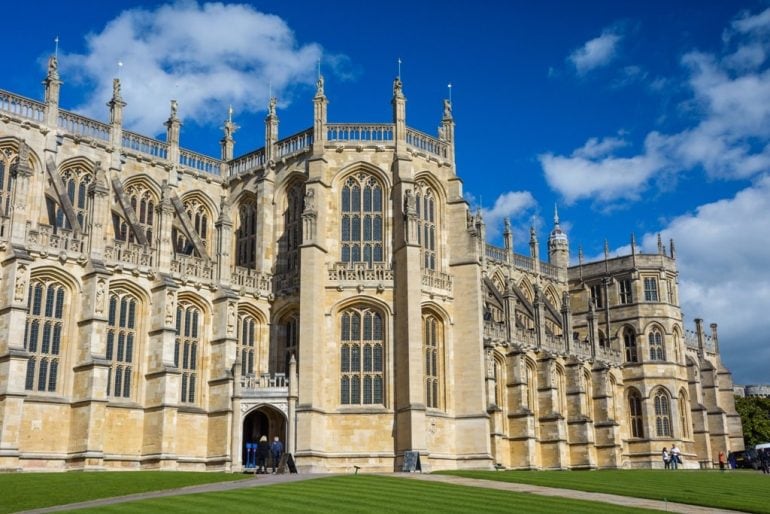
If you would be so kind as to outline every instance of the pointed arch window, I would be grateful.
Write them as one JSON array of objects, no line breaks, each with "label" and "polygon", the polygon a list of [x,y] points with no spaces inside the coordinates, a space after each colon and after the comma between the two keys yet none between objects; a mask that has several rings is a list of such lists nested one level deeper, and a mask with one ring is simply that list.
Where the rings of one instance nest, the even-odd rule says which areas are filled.
[{"label": "pointed arch window", "polygon": [[423,315],[423,347],[425,363],[425,384],[426,406],[430,408],[438,409],[442,407],[442,395],[443,391],[442,382],[442,367],[443,361],[442,357],[443,345],[443,325],[437,317],[431,314]]},{"label": "pointed arch window", "polygon": [[202,344],[202,315],[200,309],[188,302],[180,301],[176,312],[176,334],[174,352],[174,365],[179,368],[181,373],[181,381],[180,402],[185,403],[195,403],[198,397],[200,365],[200,352]]},{"label": "pointed arch window", "polygon": [[[127,188],[126,192],[129,198],[130,203],[136,215],[138,229],[142,231],[147,241],[149,246],[154,247],[154,236],[156,232],[155,228],[157,200],[151,191],[142,185],[132,185]],[[130,242],[135,242],[135,236],[130,230],[128,236]]]},{"label": "pointed arch window", "polygon": [[[86,234],[89,224],[88,214],[90,206],[90,199],[88,193],[88,186],[93,182],[93,174],[81,165],[73,165],[63,169],[61,173],[61,178],[67,195],[74,210],[75,217],[80,225],[81,230]],[[67,230],[72,230],[72,227],[61,206],[57,203],[54,208],[55,210],[55,226]]]},{"label": "pointed arch window", "polygon": [[251,269],[255,269],[257,257],[256,253],[257,233],[257,204],[256,200],[247,200],[242,202],[239,208],[239,225],[236,234],[236,265]]},{"label": "pointed arch window", "polygon": [[626,362],[639,362],[638,351],[636,341],[636,337],[634,333],[630,328],[626,328],[623,333],[623,337],[625,352],[625,358]]},{"label": "pointed arch window", "polygon": [[296,183],[287,191],[287,203],[286,210],[284,214],[285,236],[285,272],[295,272],[299,270],[300,264],[300,254],[299,250],[302,243],[302,213],[304,206],[304,185],[300,183]]},{"label": "pointed arch window", "polygon": [[678,402],[679,417],[680,417],[681,434],[682,438],[690,438],[690,427],[688,415],[688,403],[687,396],[684,390],[682,390],[679,395]]},{"label": "pointed arch window", "polygon": [[384,334],[383,319],[380,313],[367,307],[347,308],[340,316],[341,339],[340,352],[340,404],[345,405],[384,405]]},{"label": "pointed arch window", "polygon": [[384,261],[383,208],[383,188],[375,178],[364,173],[360,173],[347,179],[343,186],[341,196],[341,261],[348,263],[365,263],[370,266],[376,263],[380,263]]},{"label": "pointed arch window", "polygon": [[671,437],[672,435],[670,413],[670,401],[668,395],[662,390],[658,390],[654,397],[655,422],[656,424],[656,435],[659,437]]},{"label": "pointed arch window", "polygon": [[7,148],[0,150],[0,217],[6,217],[10,214],[11,201],[14,179],[12,171],[13,167],[18,160],[17,155]]},{"label": "pointed arch window", "polygon": [[44,392],[56,392],[57,384],[64,339],[64,317],[67,298],[65,287],[55,282],[46,282],[38,280],[34,280],[30,283],[24,339],[24,349],[28,351],[30,355],[27,364],[25,383],[25,390]]},{"label": "pointed arch window", "polygon": [[138,300],[131,295],[120,292],[111,292],[109,304],[106,349],[106,357],[110,362],[107,387],[107,396],[115,398],[131,398],[135,365],[134,360],[136,350],[137,332]]},{"label": "pointed arch window", "polygon": [[436,203],[434,191],[424,182],[418,182],[416,186],[416,206],[418,221],[417,237],[421,248],[422,256],[422,266],[426,269],[435,270],[437,265],[436,240],[437,236],[436,219]]},{"label": "pointed arch window", "polygon": [[628,396],[629,408],[629,422],[631,429],[631,436],[635,438],[640,438],[644,437],[644,427],[642,411],[642,401],[641,394],[637,391],[633,390]]},{"label": "pointed arch window", "polygon": [[253,316],[247,314],[241,316],[239,322],[238,352],[241,362],[241,376],[255,375],[255,361],[257,348],[256,344],[259,332],[259,327],[257,321]]},{"label": "pointed arch window", "polygon": [[[208,250],[209,237],[211,232],[210,225],[211,216],[206,206],[197,199],[193,198],[184,202],[185,211],[193,229],[202,243],[204,249]],[[186,236],[183,230],[173,228],[172,233],[175,246],[175,250],[177,254],[192,255],[195,253],[195,248],[192,242]]]},{"label": "pointed arch window", "polygon": [[665,354],[662,335],[660,329],[655,328],[648,334],[649,354],[650,361],[665,361]]},{"label": "pointed arch window", "polygon": [[282,362],[277,369],[282,370],[288,377],[291,358],[294,355],[297,371],[299,371],[299,318],[297,314],[292,314],[284,321],[284,339],[282,355]]}]

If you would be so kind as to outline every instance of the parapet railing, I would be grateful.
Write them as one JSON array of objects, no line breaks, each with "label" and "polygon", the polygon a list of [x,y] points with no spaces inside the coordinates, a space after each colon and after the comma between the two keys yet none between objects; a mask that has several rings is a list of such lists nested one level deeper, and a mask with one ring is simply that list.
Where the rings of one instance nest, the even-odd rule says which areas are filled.
[{"label": "parapet railing", "polygon": [[448,158],[448,144],[424,133],[411,128],[407,128],[406,133],[406,140],[407,144],[415,148],[438,156],[444,158]]},{"label": "parapet railing", "polygon": [[281,158],[288,157],[307,150],[312,147],[313,139],[313,129],[310,128],[284,139],[277,141],[275,145],[276,153],[276,158],[280,159]]},{"label": "parapet railing", "polygon": [[16,116],[37,122],[41,122],[45,121],[45,104],[40,102],[25,98],[0,89],[0,110]]},{"label": "parapet railing", "polygon": [[110,141],[110,126],[106,124],[69,112],[60,110],[57,122],[59,127],[74,135],[88,137],[104,141]]},{"label": "parapet railing", "polygon": [[452,292],[453,283],[451,275],[438,271],[424,268],[422,271],[422,286],[431,289],[436,290],[436,289],[448,292]]},{"label": "parapet railing", "polygon": [[395,135],[395,128],[394,124],[386,124],[382,123],[378,124],[352,123],[331,123],[326,125],[326,140],[329,142],[346,142],[361,143],[384,142],[393,142]]},{"label": "parapet railing", "polygon": [[288,388],[289,380],[284,373],[277,373],[273,374],[265,373],[258,375],[251,375],[241,376],[241,387],[244,389],[253,389]]},{"label": "parapet railing", "polygon": [[263,168],[266,162],[266,155],[264,147],[251,152],[230,161],[229,166],[230,177],[258,169]]},{"label": "parapet railing", "polygon": [[366,263],[352,263],[338,262],[329,266],[328,271],[328,277],[330,281],[349,281],[354,282],[375,281],[384,282],[393,280],[393,271],[389,264],[381,263],[374,263],[370,265]]},{"label": "parapet railing", "polygon": [[211,174],[219,174],[221,167],[221,161],[186,149],[180,149],[179,165],[187,168]]},{"label": "parapet railing", "polygon": [[215,263],[209,260],[192,256],[176,254],[171,262],[171,271],[179,274],[183,276],[192,276],[204,279],[211,280],[214,278]]},{"label": "parapet railing", "polygon": [[[498,263],[504,264],[508,263],[509,255],[508,250],[487,243],[485,246],[485,254],[488,260]],[[518,254],[513,254],[513,263],[516,268],[534,273],[534,260],[530,257]],[[540,273],[550,278],[559,279],[559,268],[549,263],[540,261]]]},{"label": "parapet railing", "polygon": [[70,251],[82,253],[85,246],[82,234],[76,234],[70,230],[58,228],[49,225],[39,224],[33,229],[31,222],[27,222],[26,241],[30,246],[48,250],[61,251]]},{"label": "parapet railing", "polygon": [[151,267],[154,263],[154,251],[149,247],[125,241],[114,240],[111,245],[105,246],[105,259],[108,261],[114,261],[132,264],[139,266],[146,266]]},{"label": "parapet railing", "polygon": [[270,274],[238,266],[236,266],[231,276],[231,279],[234,285],[254,290],[260,293],[269,294],[272,290],[272,282],[273,278]]},{"label": "parapet railing", "polygon": [[123,149],[130,150],[148,155],[156,158],[167,159],[168,155],[168,145],[167,143],[150,138],[128,131],[122,131],[122,145]]},{"label": "parapet railing", "polygon": [[485,244],[485,254],[487,258],[496,262],[503,263],[507,263],[508,259],[508,252],[506,249],[500,248],[490,244]]}]

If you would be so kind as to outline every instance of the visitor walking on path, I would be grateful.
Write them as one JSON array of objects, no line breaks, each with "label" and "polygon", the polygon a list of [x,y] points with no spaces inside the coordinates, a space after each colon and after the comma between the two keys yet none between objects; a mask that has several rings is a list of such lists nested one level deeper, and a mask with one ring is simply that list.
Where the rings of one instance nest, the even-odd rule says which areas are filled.
[{"label": "visitor walking on path", "polygon": [[283,453],[284,447],[278,436],[275,436],[270,448],[271,454],[272,459],[273,473],[276,473],[276,469]]}]

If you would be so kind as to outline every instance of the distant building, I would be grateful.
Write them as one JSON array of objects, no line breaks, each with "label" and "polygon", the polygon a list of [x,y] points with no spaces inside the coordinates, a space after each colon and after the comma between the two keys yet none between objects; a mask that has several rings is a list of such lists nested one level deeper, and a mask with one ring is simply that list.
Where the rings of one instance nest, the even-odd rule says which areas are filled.
[{"label": "distant building", "polygon": [[735,396],[740,397],[759,397],[766,398],[770,397],[770,384],[763,384],[759,385],[748,385],[744,386],[738,385],[734,386],[734,392]]},{"label": "distant building", "polygon": [[108,125],[60,109],[57,61],[50,59],[44,104],[0,90],[0,469],[125,469],[242,470],[246,445],[264,435],[281,437],[302,471],[399,470],[406,451],[419,452],[423,469],[492,468],[495,464],[517,469],[586,469],[661,466],[660,448],[677,443],[688,466],[713,462],[720,451],[743,449],[740,420],[735,410],[731,376],[721,363],[716,324],[707,335],[699,319],[692,333],[683,326],[677,290],[678,275],[673,244],[646,255],[632,242],[630,255],[569,266],[569,243],[556,215],[545,263],[533,229],[528,256],[513,253],[513,234],[506,222],[503,247],[488,245],[483,217],[469,210],[454,163],[454,122],[450,103],[445,101],[437,137],[406,126],[406,101],[400,79],[393,81],[393,123],[329,123],[322,77],[317,83],[311,128],[281,140],[274,100],[265,119],[265,147],[234,158],[233,119],[226,119],[220,159],[180,148],[180,121],[173,101],[164,142],[123,130],[120,83],[115,79]]}]

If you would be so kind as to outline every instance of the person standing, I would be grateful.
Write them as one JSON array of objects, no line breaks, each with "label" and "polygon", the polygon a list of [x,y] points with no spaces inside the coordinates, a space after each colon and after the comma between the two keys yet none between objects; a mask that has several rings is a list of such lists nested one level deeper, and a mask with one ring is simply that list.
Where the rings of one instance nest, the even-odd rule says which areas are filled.
[{"label": "person standing", "polygon": [[664,465],[664,469],[669,469],[670,467],[670,455],[665,446],[662,450],[662,458]]},{"label": "person standing", "polygon": [[723,472],[725,471],[725,467],[726,461],[725,455],[723,451],[720,451],[719,454],[718,458],[719,466],[720,471]]},{"label": "person standing", "polygon": [[266,435],[262,435],[259,440],[257,448],[257,473],[266,473],[266,461],[269,455],[270,450]]},{"label": "person standing", "polygon": [[276,469],[283,453],[284,447],[278,436],[275,436],[270,448],[272,460],[273,471],[274,475],[276,473]]},{"label": "person standing", "polygon": [[680,456],[680,450],[674,443],[671,448],[670,455],[671,469],[678,469],[678,465],[682,463]]}]

